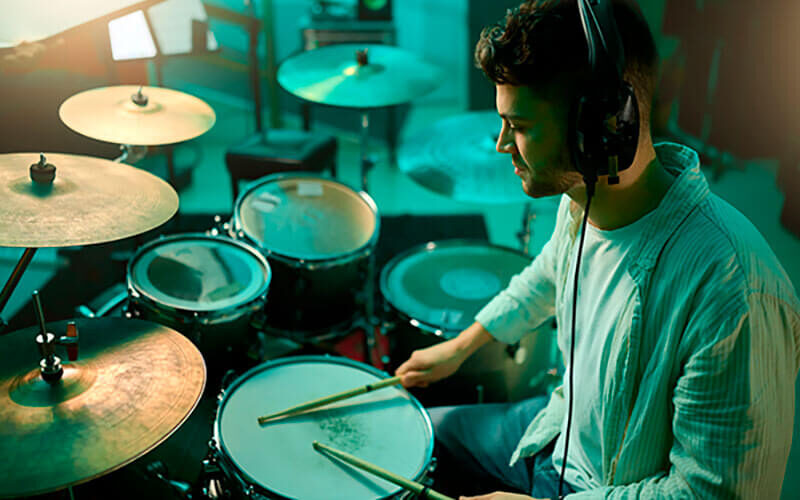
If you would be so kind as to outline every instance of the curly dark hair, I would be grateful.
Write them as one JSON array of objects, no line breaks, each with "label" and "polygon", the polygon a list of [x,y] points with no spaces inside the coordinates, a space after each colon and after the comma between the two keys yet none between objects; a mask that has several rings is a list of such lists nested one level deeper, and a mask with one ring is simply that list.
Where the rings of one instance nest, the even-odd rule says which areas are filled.
[{"label": "curly dark hair", "polygon": [[[481,69],[494,84],[506,84],[530,87],[543,96],[573,100],[582,86],[591,84],[588,60],[588,48],[581,24],[576,0],[527,0],[518,7],[508,11],[504,19],[495,25],[484,28],[477,43],[474,54],[476,66]],[[642,123],[648,123],[650,103],[653,97],[658,66],[658,56],[652,34],[638,6],[632,0],[612,0],[614,16],[622,41],[626,58],[625,79],[633,85],[639,101]]]}]

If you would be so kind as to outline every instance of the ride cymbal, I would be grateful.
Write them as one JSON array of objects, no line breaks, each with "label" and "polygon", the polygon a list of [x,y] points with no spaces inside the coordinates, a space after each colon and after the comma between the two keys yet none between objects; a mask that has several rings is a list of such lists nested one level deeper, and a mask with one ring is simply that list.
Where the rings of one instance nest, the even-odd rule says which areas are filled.
[{"label": "ride cymbal", "polygon": [[[38,367],[40,358],[34,339],[39,331],[39,326],[17,331],[0,338],[0,350],[6,357],[0,365],[0,455],[6,458],[0,462],[0,498],[46,493],[90,480],[119,468],[144,454],[163,441],[185,421],[195,408],[204,389],[206,373],[204,361],[199,351],[186,337],[164,326],[141,320],[118,318],[76,319],[79,335],[79,355],[77,361],[64,363],[62,379],[52,384],[41,379]],[[65,333],[67,321],[48,324],[48,330],[58,335]]]},{"label": "ride cymbal", "polygon": [[522,187],[520,178],[515,175],[510,156],[496,152],[497,136],[501,127],[500,118],[494,110],[461,114],[440,120],[403,143],[398,153],[398,163],[400,170],[424,188],[458,201],[491,204],[506,204],[536,201],[537,206],[557,208],[558,204],[557,196],[535,200],[526,195]]},{"label": "ride cymbal", "polygon": [[152,146],[176,143],[194,138],[208,131],[215,124],[215,114],[212,108],[202,100],[188,94],[167,88],[128,85],[95,88],[75,94],[62,103],[59,109],[59,117],[69,128],[82,135],[102,141],[119,144]]},{"label": "ride cymbal", "polygon": [[283,88],[298,97],[312,102],[342,107],[369,108],[388,106],[405,103],[422,96],[436,88],[442,79],[441,70],[418,58],[413,54],[396,47],[380,45],[336,44],[301,53],[291,57],[282,63],[278,71],[277,80]]},{"label": "ride cymbal", "polygon": [[39,184],[31,179],[30,166],[41,162],[39,153],[0,154],[0,246],[38,248],[95,244],[112,241],[136,235],[159,226],[171,218],[178,210],[178,195],[168,183],[145,171],[123,164],[99,158],[67,154],[45,153],[46,163],[56,167],[53,184]]}]

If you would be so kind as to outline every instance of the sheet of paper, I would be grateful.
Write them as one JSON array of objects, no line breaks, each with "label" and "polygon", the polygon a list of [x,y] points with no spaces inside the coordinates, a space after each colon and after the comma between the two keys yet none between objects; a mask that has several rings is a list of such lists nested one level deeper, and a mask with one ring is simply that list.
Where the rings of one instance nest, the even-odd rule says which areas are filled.
[{"label": "sheet of paper", "polygon": [[[207,15],[201,0],[167,0],[150,8],[149,13],[154,32],[162,54],[167,55],[183,54],[188,53],[192,50],[192,20],[207,21]],[[207,31],[207,50],[214,50],[218,48],[217,42],[212,33]]]}]

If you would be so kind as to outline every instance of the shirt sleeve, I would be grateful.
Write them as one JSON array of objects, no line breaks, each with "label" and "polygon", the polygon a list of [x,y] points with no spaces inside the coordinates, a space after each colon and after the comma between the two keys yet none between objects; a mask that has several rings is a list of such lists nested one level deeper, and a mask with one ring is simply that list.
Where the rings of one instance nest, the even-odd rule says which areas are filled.
[{"label": "shirt sleeve", "polygon": [[771,296],[754,293],[747,299],[747,309],[715,328],[687,330],[686,337],[693,339],[673,392],[673,427],[674,440],[669,457],[669,468],[662,473],[628,485],[605,487],[569,495],[569,499],[605,498],[779,498],[792,438],[800,318],[796,309]]},{"label": "shirt sleeve", "polygon": [[558,212],[555,229],[539,255],[522,271],[511,279],[508,286],[496,296],[476,315],[475,320],[479,323],[496,339],[506,343],[514,343],[520,340],[524,335],[537,327],[555,314],[557,248],[561,245],[564,233],[563,229],[568,212],[569,198],[563,195]]}]

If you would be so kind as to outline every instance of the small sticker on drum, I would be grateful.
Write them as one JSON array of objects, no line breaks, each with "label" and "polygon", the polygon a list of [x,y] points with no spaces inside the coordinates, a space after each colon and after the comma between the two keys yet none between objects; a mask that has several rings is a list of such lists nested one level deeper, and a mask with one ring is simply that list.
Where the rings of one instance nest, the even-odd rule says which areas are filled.
[{"label": "small sticker on drum", "polygon": [[458,299],[467,300],[479,300],[488,298],[497,294],[501,289],[501,283],[498,277],[491,273],[479,268],[462,268],[451,270],[443,274],[440,280],[440,286],[443,291],[449,295]]},{"label": "small sticker on drum", "polygon": [[323,187],[321,183],[317,182],[298,182],[297,191],[299,196],[323,196]]}]

